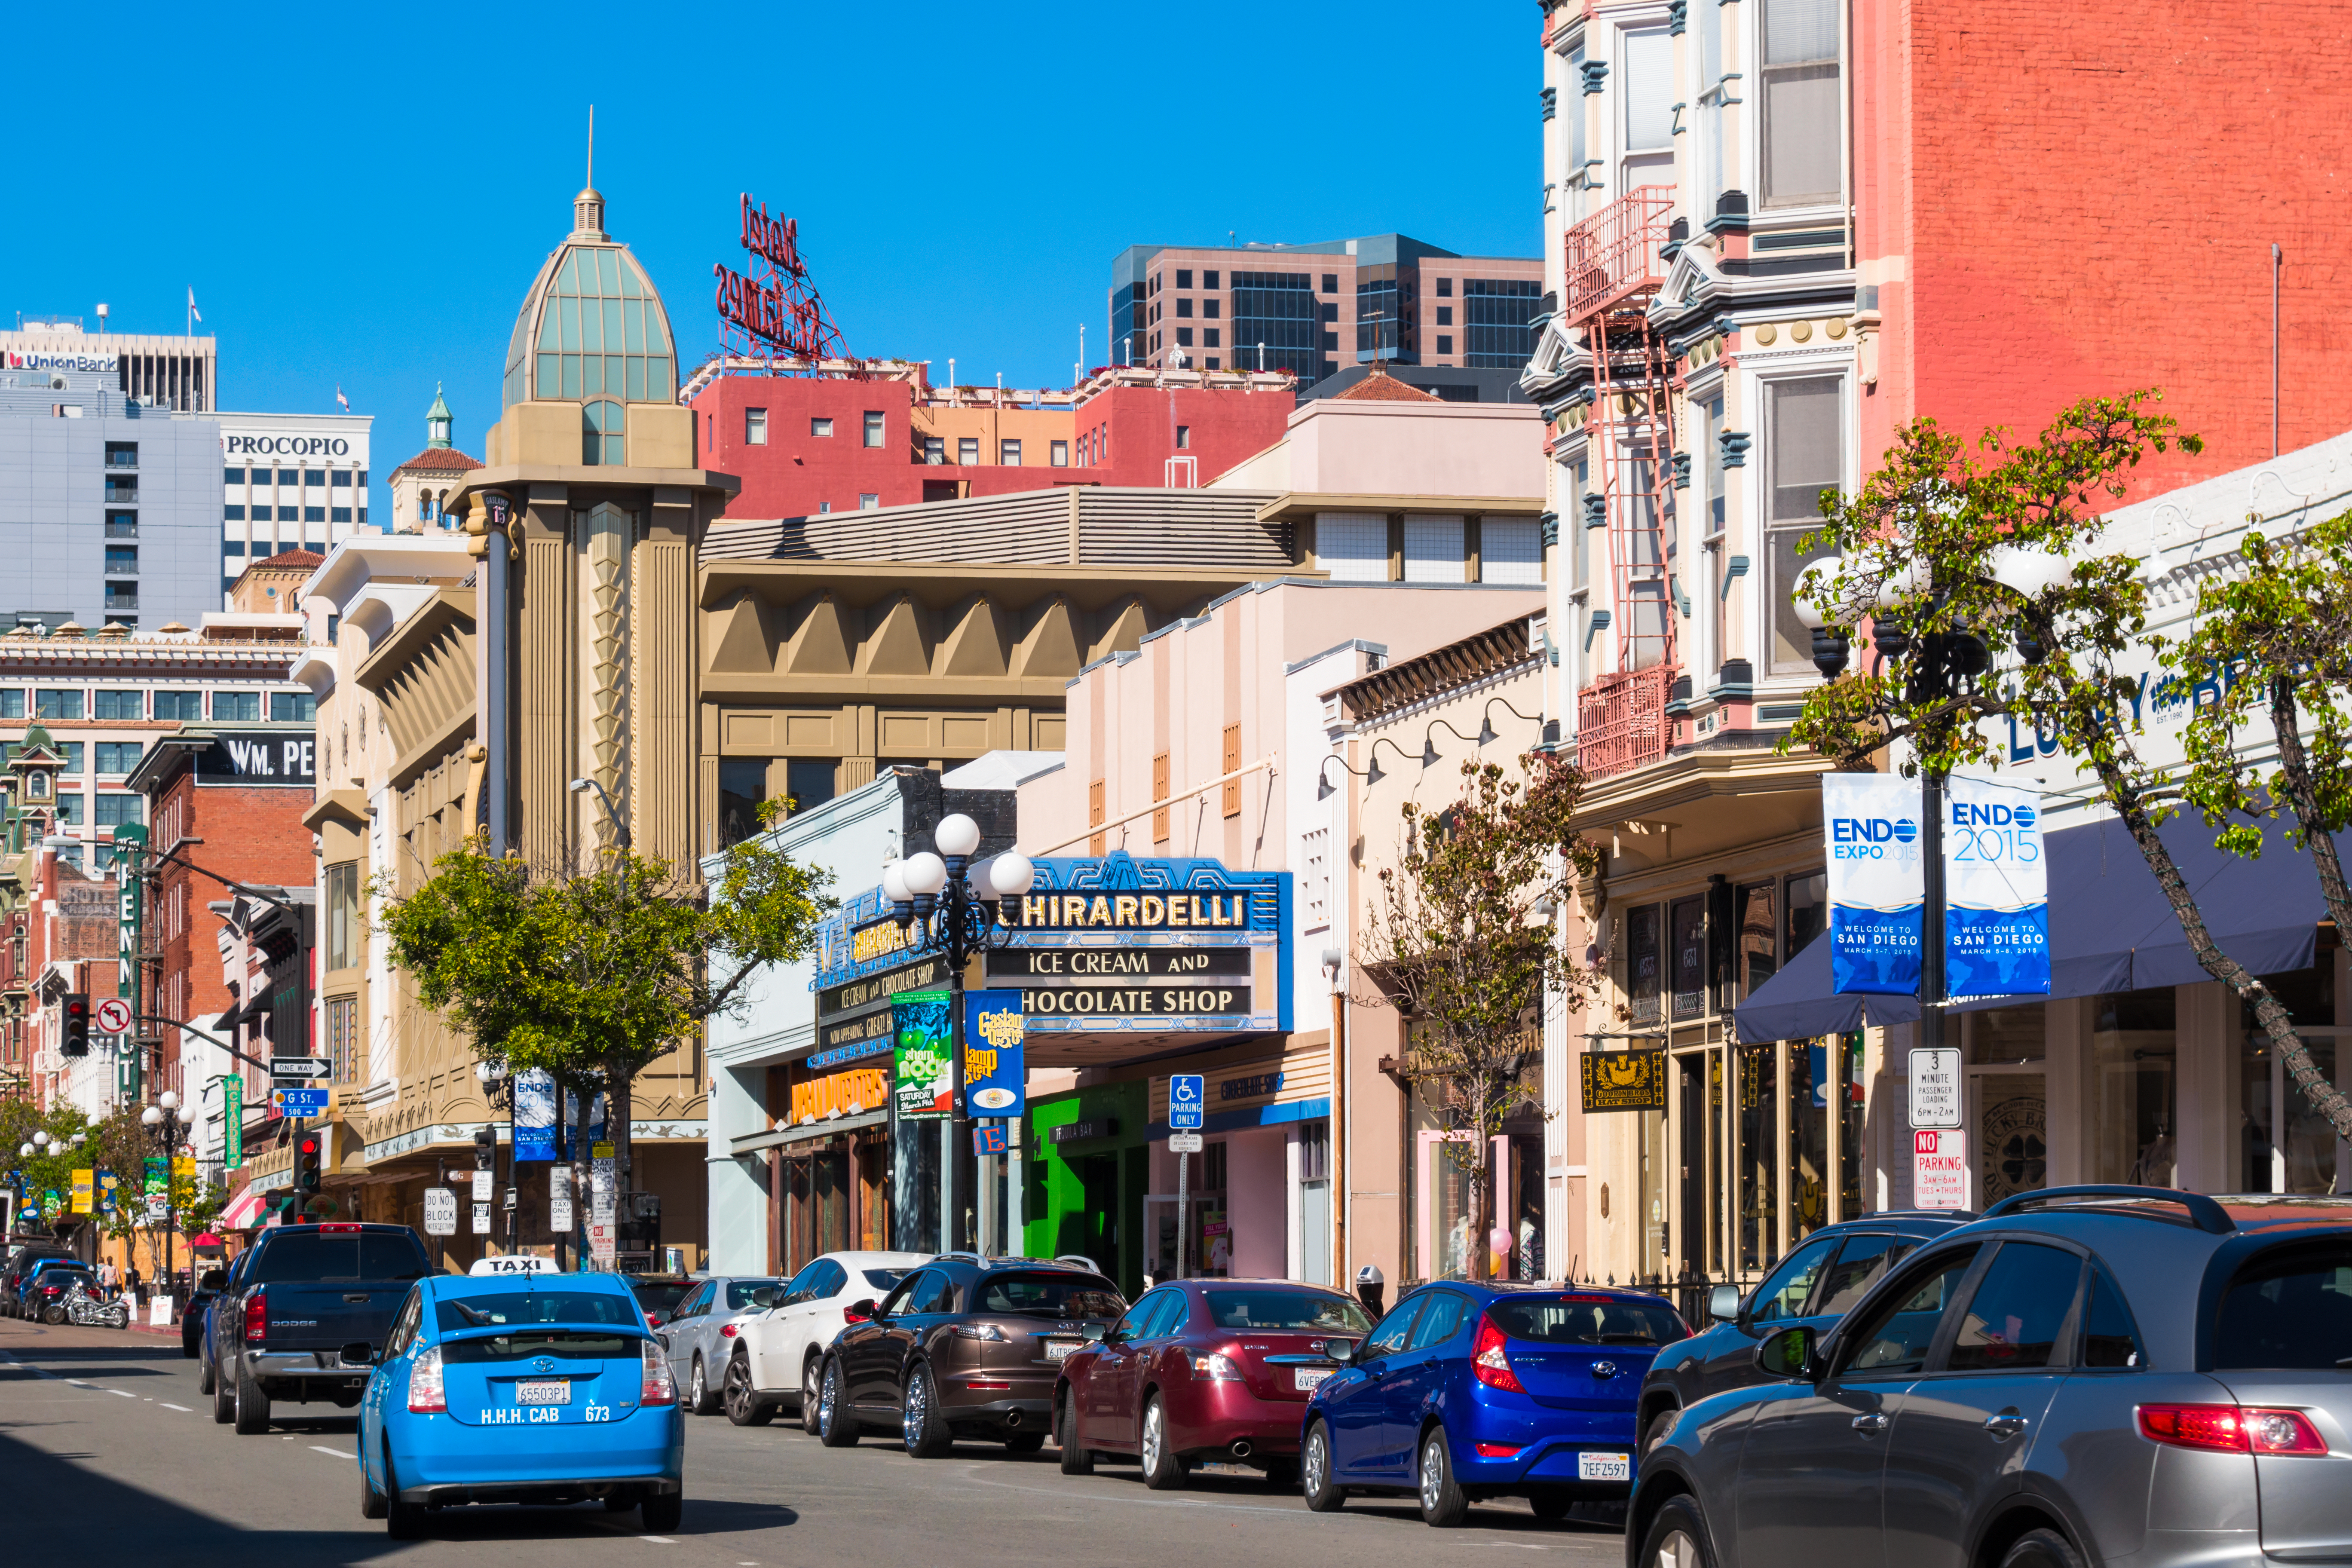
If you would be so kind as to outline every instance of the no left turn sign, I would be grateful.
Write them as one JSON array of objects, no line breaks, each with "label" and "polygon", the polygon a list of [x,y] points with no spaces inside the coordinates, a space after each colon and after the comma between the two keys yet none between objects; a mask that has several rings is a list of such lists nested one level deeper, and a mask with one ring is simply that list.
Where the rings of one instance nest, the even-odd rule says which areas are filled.
[{"label": "no left turn sign", "polygon": [[95,1009],[95,1023],[99,1033],[106,1035],[119,1035],[130,1033],[133,1023],[132,1010],[128,1003],[119,998],[108,998],[98,1003]]}]

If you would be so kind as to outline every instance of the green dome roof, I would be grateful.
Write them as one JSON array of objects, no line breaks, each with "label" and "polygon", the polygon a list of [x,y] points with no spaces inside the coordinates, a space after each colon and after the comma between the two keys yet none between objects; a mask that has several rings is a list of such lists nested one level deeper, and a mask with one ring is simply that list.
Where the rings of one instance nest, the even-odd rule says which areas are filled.
[{"label": "green dome roof", "polygon": [[662,300],[632,254],[602,230],[602,197],[584,190],[575,201],[576,226],[542,268],[522,303],[506,361],[503,402],[507,405],[531,399],[583,402],[607,397],[625,403],[668,403],[677,395],[675,348]]}]

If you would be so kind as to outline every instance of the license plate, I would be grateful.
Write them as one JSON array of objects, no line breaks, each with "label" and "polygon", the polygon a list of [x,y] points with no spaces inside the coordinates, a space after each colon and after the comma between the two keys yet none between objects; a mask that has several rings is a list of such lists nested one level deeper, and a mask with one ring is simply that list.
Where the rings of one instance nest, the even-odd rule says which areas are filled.
[{"label": "license plate", "polygon": [[516,1404],[522,1405],[567,1405],[570,1402],[570,1384],[566,1379],[519,1381],[516,1386]]},{"label": "license plate", "polygon": [[1329,1370],[1300,1370],[1294,1371],[1295,1390],[1301,1392],[1311,1392],[1332,1374]]},{"label": "license plate", "polygon": [[1580,1452],[1578,1457],[1578,1476],[1580,1480],[1599,1481],[1626,1481],[1631,1479],[1630,1454],[1624,1453]]},{"label": "license plate", "polygon": [[1045,1359],[1050,1362],[1058,1363],[1078,1349],[1083,1342],[1065,1340],[1049,1340],[1045,1342]]}]

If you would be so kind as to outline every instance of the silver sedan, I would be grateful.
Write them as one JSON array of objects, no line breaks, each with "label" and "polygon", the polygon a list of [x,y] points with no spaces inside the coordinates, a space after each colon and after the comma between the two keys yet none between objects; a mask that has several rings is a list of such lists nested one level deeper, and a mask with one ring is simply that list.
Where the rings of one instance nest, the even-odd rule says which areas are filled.
[{"label": "silver sedan", "polygon": [[694,1415],[714,1415],[719,1409],[719,1382],[741,1324],[767,1310],[778,1297],[781,1281],[772,1277],[708,1277],[697,1284],[654,1334],[664,1347],[687,1408]]}]

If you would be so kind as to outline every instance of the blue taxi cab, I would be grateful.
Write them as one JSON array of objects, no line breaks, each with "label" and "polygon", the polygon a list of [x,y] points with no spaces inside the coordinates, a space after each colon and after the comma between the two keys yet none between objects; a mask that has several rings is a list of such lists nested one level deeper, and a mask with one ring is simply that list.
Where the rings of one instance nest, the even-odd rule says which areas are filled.
[{"label": "blue taxi cab", "polygon": [[418,1280],[399,1312],[362,1400],[358,1448],[363,1516],[383,1520],[394,1539],[415,1539],[431,1509],[477,1503],[557,1503],[600,1500],[611,1510],[639,1510],[644,1528],[657,1534],[674,1531],[682,1520],[684,1424],[668,1363],[624,1279],[610,1275],[530,1272]]}]

